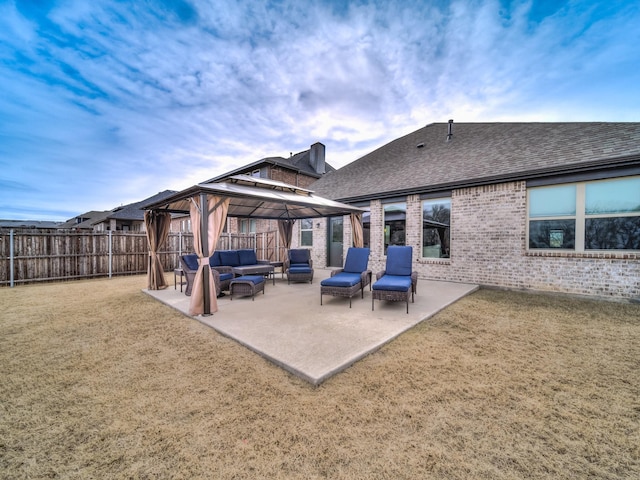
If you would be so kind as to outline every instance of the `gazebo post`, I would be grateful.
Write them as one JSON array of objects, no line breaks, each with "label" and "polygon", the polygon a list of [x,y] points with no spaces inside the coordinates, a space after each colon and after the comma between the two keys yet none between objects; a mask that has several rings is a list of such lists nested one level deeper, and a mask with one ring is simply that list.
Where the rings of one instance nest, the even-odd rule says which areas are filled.
[{"label": "gazebo post", "polygon": [[[200,193],[200,203],[202,207],[201,214],[201,222],[200,229],[201,245],[203,257],[207,258],[209,257],[208,234],[208,219],[209,215],[207,193]],[[203,316],[207,316],[211,315],[210,295],[209,294],[210,290],[209,277],[209,266],[208,264],[203,267],[203,282],[204,304],[204,309]]]}]

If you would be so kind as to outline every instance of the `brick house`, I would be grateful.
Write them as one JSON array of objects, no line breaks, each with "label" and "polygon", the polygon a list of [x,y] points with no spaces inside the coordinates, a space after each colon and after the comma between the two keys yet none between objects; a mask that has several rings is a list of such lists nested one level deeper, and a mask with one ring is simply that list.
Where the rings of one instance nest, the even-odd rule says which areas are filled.
[{"label": "brick house", "polygon": [[[279,157],[268,157],[246,165],[224,174],[207,180],[201,183],[213,183],[222,181],[234,175],[246,175],[259,178],[275,180],[300,187],[307,188],[325,174],[336,170],[325,161],[325,145],[317,141],[307,150],[295,154],[291,154],[289,158]],[[273,232],[277,231],[277,221],[265,219],[244,219],[229,217],[224,231],[228,233],[250,233]],[[190,232],[191,228],[189,216],[175,216],[172,222],[172,231]],[[303,238],[295,241],[311,246],[307,240],[309,234],[303,233]],[[309,221],[302,221],[303,227],[306,227]]]},{"label": "brick house", "polygon": [[[394,244],[413,245],[415,267],[421,278],[474,283],[488,286],[631,299],[640,299],[640,123],[450,123],[428,125],[393,141],[315,182],[310,188],[322,196],[368,209],[364,219],[365,241],[371,249],[370,265],[374,271],[384,268],[386,246]],[[314,228],[314,261],[318,265],[338,265],[351,242],[350,223],[346,217],[323,221]],[[330,249],[340,250],[340,255],[332,255]]]}]

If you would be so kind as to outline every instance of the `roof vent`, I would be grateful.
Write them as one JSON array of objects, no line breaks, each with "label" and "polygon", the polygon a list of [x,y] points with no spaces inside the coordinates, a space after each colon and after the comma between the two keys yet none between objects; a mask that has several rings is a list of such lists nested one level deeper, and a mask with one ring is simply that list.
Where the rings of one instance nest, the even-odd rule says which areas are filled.
[{"label": "roof vent", "polygon": [[419,149],[424,147],[424,145],[425,147],[424,142],[420,142],[422,143],[417,144],[416,148],[418,148]]},{"label": "roof vent", "polygon": [[452,127],[454,120],[452,119],[451,118],[448,122],[448,127],[447,142],[448,142],[452,139],[453,135],[452,131]]}]

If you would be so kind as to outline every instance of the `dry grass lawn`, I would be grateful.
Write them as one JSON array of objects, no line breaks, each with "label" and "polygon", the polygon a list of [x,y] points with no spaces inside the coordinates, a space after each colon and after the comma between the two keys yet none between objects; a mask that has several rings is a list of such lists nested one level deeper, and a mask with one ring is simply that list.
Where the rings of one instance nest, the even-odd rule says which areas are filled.
[{"label": "dry grass lawn", "polygon": [[145,277],[0,288],[0,477],[9,479],[58,478],[384,479],[640,478],[640,306],[542,295],[482,290],[464,299],[318,387],[311,386],[214,331],[143,294]]}]

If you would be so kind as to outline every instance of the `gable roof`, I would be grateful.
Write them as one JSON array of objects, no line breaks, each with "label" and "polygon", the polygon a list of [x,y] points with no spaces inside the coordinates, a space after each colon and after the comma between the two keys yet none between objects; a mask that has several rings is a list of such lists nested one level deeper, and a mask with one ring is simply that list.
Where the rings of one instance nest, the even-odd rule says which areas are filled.
[{"label": "gable roof", "polygon": [[93,229],[92,225],[95,223],[105,219],[111,212],[109,211],[89,211],[70,219],[65,222],[58,225],[58,229]]},{"label": "gable roof", "polygon": [[[262,167],[271,165],[284,168],[316,178],[320,178],[324,175],[317,173],[311,163],[311,150],[309,149],[292,155],[288,158],[280,157],[266,157],[205,181],[201,183],[212,183],[221,181],[238,174],[246,174]],[[325,174],[337,170],[333,167],[325,162]]]},{"label": "gable roof", "polygon": [[448,123],[434,123],[394,140],[338,170],[323,177],[310,186],[320,195],[343,201],[361,201],[407,194],[442,191],[458,188],[598,169],[604,166],[615,167],[633,166],[640,167],[640,123],[452,123],[452,138],[447,142]]},{"label": "gable roof", "polygon": [[144,210],[146,205],[160,201],[176,193],[176,191],[170,190],[165,190],[144,200],[119,207],[114,209],[104,218],[97,220],[92,223],[94,225],[111,219],[122,220],[144,221]]}]

